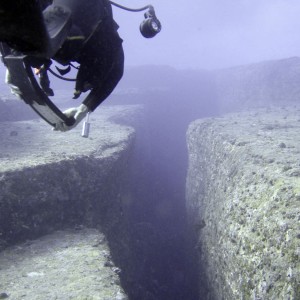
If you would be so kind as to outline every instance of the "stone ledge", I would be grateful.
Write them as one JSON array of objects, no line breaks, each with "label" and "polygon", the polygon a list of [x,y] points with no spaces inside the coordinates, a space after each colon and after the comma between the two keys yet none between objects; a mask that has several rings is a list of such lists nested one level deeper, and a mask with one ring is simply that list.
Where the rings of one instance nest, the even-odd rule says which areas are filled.
[{"label": "stone ledge", "polygon": [[[2,157],[0,171],[0,248],[10,244],[30,238],[34,238],[61,228],[78,224],[94,225],[101,223],[100,219],[114,218],[108,212],[120,213],[120,200],[118,199],[122,178],[133,141],[134,137],[134,131],[132,127],[123,126],[110,122],[109,119],[127,111],[132,113],[133,107],[117,106],[103,109],[91,118],[92,126],[90,137],[86,139],[80,136],[81,127],[66,133],[53,132],[49,126],[41,121],[26,121],[11,123],[1,123],[1,136],[2,142],[0,148]],[[111,197],[116,197],[112,201]]]},{"label": "stone ledge", "polygon": [[228,115],[217,119],[198,120],[190,125],[187,135],[189,154],[189,166],[187,182],[187,205],[190,218],[197,231],[200,264],[205,268],[211,290],[216,299],[300,299],[299,283],[300,279],[300,230],[299,226],[300,204],[300,128],[299,107],[294,107],[266,109],[244,113]]},{"label": "stone ledge", "polygon": [[111,107],[103,107],[91,115],[90,121],[91,127],[89,138],[81,138],[81,125],[79,125],[71,131],[65,133],[52,131],[50,126],[44,121],[40,119],[28,121],[10,122],[4,122],[0,123],[0,136],[2,141],[0,145],[0,155],[1,159],[0,172],[5,172],[19,170],[23,168],[29,168],[47,164],[60,162],[84,156],[102,158],[109,157],[122,151],[128,141],[131,137],[134,131],[132,127],[121,125],[109,120],[128,114],[132,119],[132,115],[137,113],[137,106],[115,106]]}]

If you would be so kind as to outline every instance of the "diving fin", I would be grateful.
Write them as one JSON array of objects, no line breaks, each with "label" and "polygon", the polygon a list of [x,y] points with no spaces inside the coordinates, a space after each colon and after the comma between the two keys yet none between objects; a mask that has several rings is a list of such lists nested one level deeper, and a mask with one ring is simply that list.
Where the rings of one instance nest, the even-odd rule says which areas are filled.
[{"label": "diving fin", "polygon": [[18,96],[34,110],[47,122],[52,126],[56,128],[56,124],[64,123],[68,126],[72,126],[75,122],[75,119],[72,117],[68,117],[48,98],[46,93],[42,90],[35,77],[32,70],[28,56],[22,55],[17,56],[10,54],[10,50],[6,44],[0,43],[0,49],[2,56],[3,61],[7,68],[12,79],[12,83],[18,88]]}]

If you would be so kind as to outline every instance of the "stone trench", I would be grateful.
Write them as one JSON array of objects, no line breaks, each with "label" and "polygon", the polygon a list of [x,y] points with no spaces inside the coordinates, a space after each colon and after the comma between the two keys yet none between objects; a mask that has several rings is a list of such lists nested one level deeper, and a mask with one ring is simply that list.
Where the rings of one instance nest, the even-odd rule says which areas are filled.
[{"label": "stone trench", "polygon": [[66,134],[53,132],[40,120],[1,123],[0,220],[0,299],[47,299],[156,300],[283,299],[295,300],[300,298],[299,283],[299,133],[298,107],[278,107],[226,115],[222,117],[198,120],[191,124],[187,133],[187,150],[184,142],[188,120],[170,122],[165,118],[166,110],[133,105],[105,106],[91,117],[92,127],[90,137],[86,139],[80,138],[80,127]]},{"label": "stone trench", "polygon": [[193,262],[188,254],[189,248],[186,237],[184,198],[184,174],[176,179],[181,181],[181,186],[173,192],[174,183],[167,181],[170,171],[167,165],[162,168],[163,174],[157,169],[164,157],[158,150],[153,147],[154,154],[149,152],[149,136],[145,137],[143,126],[137,126],[145,116],[143,108],[135,105],[103,107],[101,113],[93,113],[90,137],[85,139],[80,136],[80,128],[64,133],[52,132],[43,121],[35,120],[0,123],[1,131],[0,213],[0,299],[120,299],[198,299],[197,279]]}]

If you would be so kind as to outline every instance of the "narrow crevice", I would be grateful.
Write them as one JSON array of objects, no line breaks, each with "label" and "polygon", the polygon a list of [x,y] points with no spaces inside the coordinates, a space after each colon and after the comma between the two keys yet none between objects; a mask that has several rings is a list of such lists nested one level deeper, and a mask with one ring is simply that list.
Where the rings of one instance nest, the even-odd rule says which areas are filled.
[{"label": "narrow crevice", "polygon": [[[128,221],[128,249],[126,262],[121,258],[115,257],[120,261],[122,270],[120,274],[122,285],[131,300],[163,300],[167,299],[178,300],[193,300],[206,299],[207,289],[205,285],[199,287],[199,272],[196,246],[193,240],[194,234],[194,228],[188,226],[185,199],[185,185],[187,169],[187,151],[185,139],[186,130],[191,118],[178,120],[179,118],[171,120],[165,118],[167,107],[161,104],[159,108],[152,104],[143,109],[140,119],[133,125],[136,130],[136,138],[128,168],[129,175],[127,184],[128,188],[126,198],[128,202],[126,213]],[[204,282],[205,274],[201,274]]]}]

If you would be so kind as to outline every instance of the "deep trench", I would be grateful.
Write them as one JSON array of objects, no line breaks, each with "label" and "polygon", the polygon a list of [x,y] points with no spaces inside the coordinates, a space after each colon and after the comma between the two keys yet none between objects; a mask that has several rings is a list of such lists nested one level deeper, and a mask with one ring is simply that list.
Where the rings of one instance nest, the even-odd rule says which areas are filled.
[{"label": "deep trench", "polygon": [[130,215],[130,231],[131,249],[134,259],[131,263],[134,267],[136,279],[126,284],[125,288],[131,300],[144,299],[191,299],[198,299],[197,292],[196,270],[192,265],[188,267],[188,248],[186,242],[186,219],[184,203],[184,178],[185,172],[179,172],[185,164],[184,157],[178,158],[182,166],[176,165],[172,162],[174,158],[171,148],[168,154],[163,150],[169,147],[166,140],[162,141],[165,133],[162,131],[158,132],[151,126],[145,129],[147,134],[140,128],[137,132],[136,140],[131,168],[131,178],[130,183],[134,204],[131,208]]},{"label": "deep trench", "polygon": [[[186,141],[186,130],[191,121],[200,117],[210,116],[216,113],[215,107],[205,107],[205,102],[200,102],[201,112],[195,112],[194,107],[186,104],[175,106],[169,102],[184,96],[177,93],[176,97],[171,97],[167,94],[163,95],[156,95],[152,93],[143,98],[145,104],[144,111],[140,120],[135,126],[136,130],[136,138],[132,156],[129,166],[129,185],[133,201],[129,213],[129,232],[131,259],[121,276],[122,285],[131,300],[164,300],[168,299],[177,300],[193,300],[206,299],[207,290],[205,283],[205,278],[198,263],[195,245],[193,228],[189,227],[186,213],[185,192],[185,186],[188,164],[188,157]],[[204,278],[202,286],[200,277]]]},{"label": "deep trench", "polygon": [[[172,84],[172,90],[164,91],[154,91],[135,95],[136,99],[131,96],[132,104],[143,104],[141,115],[134,121],[125,120],[125,123],[134,127],[136,131],[136,136],[128,164],[128,168],[125,172],[128,176],[126,184],[130,192],[131,202],[130,208],[127,212],[127,231],[129,244],[127,253],[122,258],[122,249],[118,239],[122,233],[108,235],[108,241],[116,247],[112,250],[116,263],[121,262],[122,272],[120,273],[121,283],[130,300],[199,300],[206,299],[206,286],[201,284],[201,275],[205,279],[201,269],[197,262],[197,255],[193,238],[194,234],[193,228],[189,227],[186,213],[185,194],[185,185],[188,166],[188,157],[186,141],[186,132],[189,124],[194,120],[199,118],[217,115],[217,106],[215,90],[211,80],[204,77],[200,81],[199,77],[187,78],[188,86]],[[100,204],[94,211],[104,211],[105,219],[94,222],[105,228],[110,219],[109,212],[114,210],[110,201],[104,201],[103,208]],[[70,222],[70,226],[75,222],[84,222],[75,213]],[[112,190],[106,196],[108,200],[114,197],[117,192]],[[82,211],[82,202],[78,198],[78,211]],[[115,104],[129,104],[123,99]],[[108,178],[107,188],[114,178]],[[42,228],[38,235],[45,234]],[[36,238],[33,234],[27,238]]]}]

